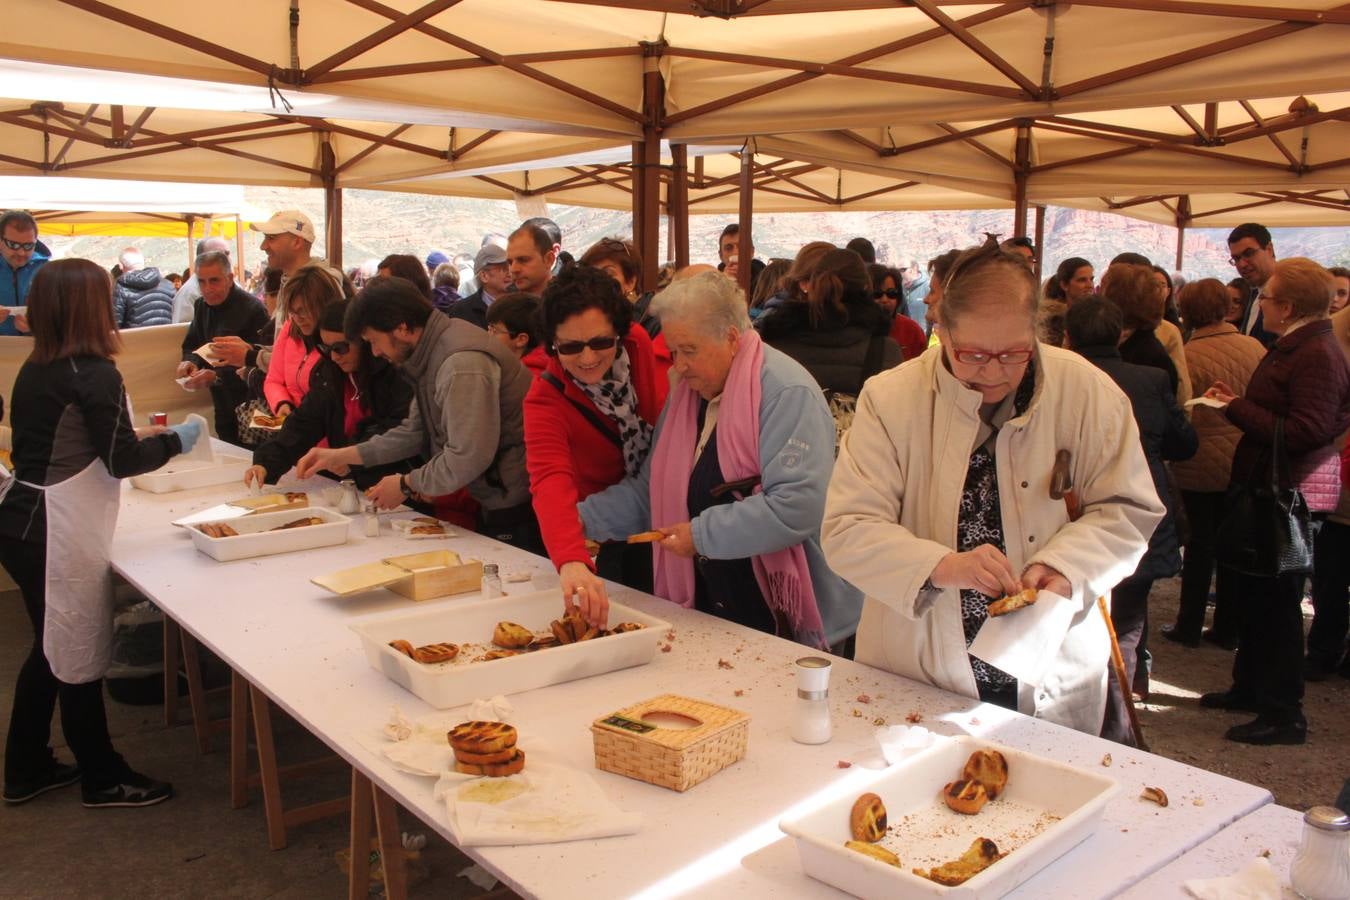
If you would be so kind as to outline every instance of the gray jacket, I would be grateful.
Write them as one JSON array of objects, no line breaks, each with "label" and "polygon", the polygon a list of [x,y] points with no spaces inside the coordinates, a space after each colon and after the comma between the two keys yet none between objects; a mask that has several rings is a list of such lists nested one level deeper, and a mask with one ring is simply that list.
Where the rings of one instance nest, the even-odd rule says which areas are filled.
[{"label": "gray jacket", "polygon": [[357,446],[363,466],[382,465],[420,454],[429,462],[406,475],[410,488],[429,497],[449,494],[465,486],[485,510],[510,508],[529,501],[523,430],[523,400],[532,380],[531,374],[502,343],[470,323],[435,313],[429,319],[414,351],[400,367],[403,375],[414,383],[414,399],[408,417],[400,425]]}]

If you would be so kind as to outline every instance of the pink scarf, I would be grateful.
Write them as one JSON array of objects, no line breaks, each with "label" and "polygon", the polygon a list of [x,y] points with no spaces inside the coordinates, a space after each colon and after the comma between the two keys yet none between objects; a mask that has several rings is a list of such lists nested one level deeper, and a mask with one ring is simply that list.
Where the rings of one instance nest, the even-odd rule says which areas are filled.
[{"label": "pink scarf", "polygon": [[[763,344],[756,331],[743,332],[722,393],[715,435],[723,480],[733,482],[760,474],[759,418],[762,389]],[[687,497],[698,438],[699,395],[681,381],[672,390],[662,432],[653,450],[650,488],[652,523],[655,528],[689,520]],[[752,567],[763,596],[776,619],[790,623],[793,640],[825,650],[824,630],[803,548],[800,544],[751,558]],[[655,593],[686,608],[693,607],[695,600],[694,560],[676,555],[654,543]]]}]

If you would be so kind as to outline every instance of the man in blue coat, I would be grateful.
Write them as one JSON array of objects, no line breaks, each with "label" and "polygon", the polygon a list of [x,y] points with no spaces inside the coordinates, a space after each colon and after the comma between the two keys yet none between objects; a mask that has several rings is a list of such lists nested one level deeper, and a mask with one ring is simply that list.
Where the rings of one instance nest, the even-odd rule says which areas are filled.
[{"label": "man in blue coat", "polygon": [[11,316],[8,309],[18,306],[24,306],[29,287],[38,269],[50,259],[50,251],[37,240],[38,227],[36,221],[29,213],[19,210],[9,210],[0,215],[0,316],[0,335],[28,334],[26,317],[19,315]]}]

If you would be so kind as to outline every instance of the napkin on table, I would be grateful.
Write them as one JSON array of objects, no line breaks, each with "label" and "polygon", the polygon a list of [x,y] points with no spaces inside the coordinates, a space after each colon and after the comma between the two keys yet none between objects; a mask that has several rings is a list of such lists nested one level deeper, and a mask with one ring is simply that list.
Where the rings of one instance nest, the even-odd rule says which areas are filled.
[{"label": "napkin on table", "polygon": [[1266,857],[1258,857],[1248,863],[1234,875],[1210,879],[1192,879],[1184,882],[1184,889],[1198,900],[1280,900],[1282,891],[1279,879]]}]

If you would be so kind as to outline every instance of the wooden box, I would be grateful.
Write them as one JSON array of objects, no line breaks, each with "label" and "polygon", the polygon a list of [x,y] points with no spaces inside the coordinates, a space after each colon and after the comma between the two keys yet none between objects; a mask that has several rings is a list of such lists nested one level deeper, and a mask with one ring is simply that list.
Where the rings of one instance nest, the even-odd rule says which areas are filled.
[{"label": "wooden box", "polygon": [[427,552],[397,556],[313,578],[311,582],[342,596],[384,587],[410,599],[418,601],[462,593],[477,592],[481,589],[482,563],[476,560],[462,561],[456,553],[446,550],[435,550]]},{"label": "wooden box", "polygon": [[746,756],[749,716],[742,712],[673,694],[656,697],[596,720],[592,727],[596,768],[682,792]]}]

